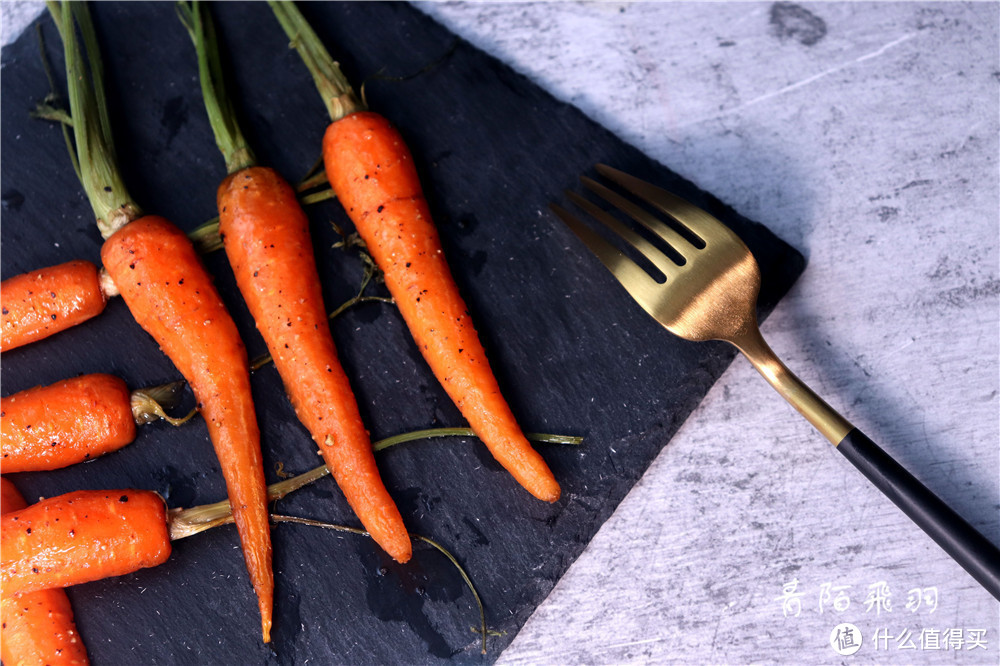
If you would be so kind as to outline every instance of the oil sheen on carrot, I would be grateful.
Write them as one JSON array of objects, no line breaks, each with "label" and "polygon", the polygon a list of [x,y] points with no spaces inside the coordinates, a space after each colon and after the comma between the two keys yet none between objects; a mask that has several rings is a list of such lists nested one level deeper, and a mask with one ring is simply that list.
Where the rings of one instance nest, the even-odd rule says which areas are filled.
[{"label": "oil sheen on carrot", "polygon": [[[85,647],[75,625],[73,613],[68,597],[62,589],[49,589],[0,599],[0,658],[5,666],[82,666],[89,663]],[[11,481],[5,478],[0,478],[0,515],[20,510],[28,506]]]},{"label": "oil sheen on carrot", "polygon": [[31,388],[0,399],[0,473],[51,470],[86,461],[121,448],[135,439],[136,427],[130,404],[130,392],[122,379],[108,374],[95,373],[65,380],[46,386]]},{"label": "oil sheen on carrot", "polygon": [[219,228],[239,287],[271,354],[297,415],[310,432],[345,497],[375,541],[398,562],[409,560],[413,548],[399,511],[382,482],[352,388],[338,358],[325,309],[307,219],[292,188],[272,169],[252,166],[228,176],[218,189]]},{"label": "oil sheen on carrot", "polygon": [[77,260],[15,276],[0,283],[0,301],[2,305],[0,320],[0,350],[6,351],[40,340],[81,323],[101,313],[106,306],[106,298],[101,289],[97,268],[92,262]]},{"label": "oil sheen on carrot", "polygon": [[385,281],[415,341],[436,376],[472,428],[502,466],[535,497],[552,503],[560,497],[560,488],[541,455],[536,452],[524,436],[498,386],[464,302],[451,275],[410,154],[399,133],[380,114],[364,111],[345,116],[328,126],[323,143],[325,167],[331,186],[358,230],[372,256],[385,275]]},{"label": "oil sheen on carrot", "polygon": [[215,449],[224,476],[250,579],[258,598],[265,643],[269,640],[273,600],[272,554],[259,429],[252,400],[247,353],[235,325],[188,237],[163,217],[145,216],[126,225],[104,243],[101,259],[137,322],[154,338],[191,386]]},{"label": "oil sheen on carrot", "polygon": [[154,492],[138,490],[75,491],[48,499],[0,517],[0,582],[5,596],[65,587],[129,573],[161,564],[169,557],[171,550],[164,501]]}]

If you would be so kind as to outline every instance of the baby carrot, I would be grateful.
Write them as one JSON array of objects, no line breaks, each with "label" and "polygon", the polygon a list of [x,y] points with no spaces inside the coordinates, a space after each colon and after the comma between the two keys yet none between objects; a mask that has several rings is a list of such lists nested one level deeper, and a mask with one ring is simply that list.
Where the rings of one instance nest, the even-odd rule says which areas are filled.
[{"label": "baby carrot", "polygon": [[466,307],[448,267],[411,156],[401,136],[383,116],[367,111],[337,66],[292,2],[271,2],[271,6],[296,49],[300,52],[315,80],[333,121],[326,131],[323,141],[324,164],[332,189],[344,207],[379,268],[420,351],[454,403],[497,460],[535,497],[552,503],[560,497],[560,487],[545,462],[525,438],[499,388]]},{"label": "baby carrot", "polygon": [[182,10],[197,49],[203,94],[218,146],[224,155],[228,172],[217,192],[221,236],[238,285],[273,358],[299,420],[308,428],[346,499],[374,540],[393,558],[403,563],[411,558],[412,545],[398,508],[381,480],[368,435],[347,376],[337,356],[324,306],[307,218],[288,183],[272,169],[256,166],[223,87],[217,42],[208,9],[199,3]]},{"label": "baby carrot", "polygon": [[[69,98],[80,177],[105,241],[101,254],[103,264],[137,322],[151,335],[188,381],[207,424],[234,511],[234,517],[250,579],[259,602],[263,640],[269,642],[273,600],[272,555],[259,429],[251,395],[247,354],[234,324],[189,238],[170,222],[158,216],[144,216],[127,192],[116,164],[108,116],[98,76],[100,69],[95,32],[85,3],[65,2],[61,5],[49,4],[64,44]],[[77,25],[87,45],[90,77],[76,38]]]},{"label": "baby carrot", "polygon": [[102,284],[97,267],[91,262],[77,260],[11,277],[0,283],[0,350],[7,351],[47,337],[83,322],[104,311],[110,285]]},{"label": "baby carrot", "polygon": [[122,379],[102,373],[94,373],[28,389],[0,399],[0,473],[52,470],[90,460],[123,447],[134,440],[137,425],[163,419],[174,425],[181,425],[194,416],[194,411],[182,418],[173,418],[165,413],[164,406],[172,402],[182,382],[174,382],[130,392]]},{"label": "baby carrot", "polygon": [[273,578],[260,435],[252,400],[247,354],[235,325],[187,236],[164,218],[147,216],[134,220],[110,237],[102,247],[102,260],[137,322],[152,336],[190,384],[219,459],[232,504],[250,578],[259,599],[265,642],[269,639],[273,593]]},{"label": "baby carrot", "polygon": [[165,503],[155,492],[137,490],[103,490],[99,491],[78,491],[45,500],[0,517],[0,581],[5,597],[53,588],[60,588],[133,572],[165,562],[171,551]]},{"label": "baby carrot", "polygon": [[298,417],[309,430],[347,500],[373,539],[397,561],[406,562],[413,549],[399,510],[381,480],[368,435],[347,376],[337,356],[324,306],[306,218],[296,201],[292,189],[273,170],[253,166],[229,176],[219,188],[218,201],[226,251],[242,294],[270,351]]},{"label": "baby carrot", "polygon": [[125,446],[135,438],[136,424],[131,410],[130,393],[123,379],[105,374],[92,374],[62,381],[48,386],[32,388],[0,399],[0,473],[8,473],[57,469],[102,455]]},{"label": "baby carrot", "polygon": [[[77,631],[70,602],[65,592],[60,589],[48,589],[12,597],[5,594],[0,602],[0,617],[2,621],[0,632],[0,658],[5,666],[29,666],[46,664],[50,666],[70,666],[85,665],[89,663],[85,647]],[[0,478],[0,515],[26,508],[27,504],[9,479]]]}]

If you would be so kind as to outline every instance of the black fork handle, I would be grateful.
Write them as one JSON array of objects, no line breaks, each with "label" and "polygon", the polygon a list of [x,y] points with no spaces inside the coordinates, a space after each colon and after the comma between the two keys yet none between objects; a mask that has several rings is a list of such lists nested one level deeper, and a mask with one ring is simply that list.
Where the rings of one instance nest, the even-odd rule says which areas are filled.
[{"label": "black fork handle", "polygon": [[1000,601],[1000,550],[859,430],[854,427],[836,447],[847,459],[973,577],[996,598]]}]

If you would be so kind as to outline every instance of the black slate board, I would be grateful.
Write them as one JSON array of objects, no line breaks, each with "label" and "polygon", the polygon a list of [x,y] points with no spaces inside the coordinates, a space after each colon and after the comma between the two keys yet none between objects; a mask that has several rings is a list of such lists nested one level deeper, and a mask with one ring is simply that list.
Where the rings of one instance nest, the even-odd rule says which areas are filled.
[{"label": "black slate board", "polygon": [[[802,271],[803,257],[768,232],[626,144],[504,65],[471,47],[410,6],[396,3],[323,3],[302,6],[353,82],[364,81],[369,104],[395,122],[411,145],[450,260],[506,394],[525,430],[586,435],[582,448],[539,445],[564,487],[563,499],[552,507],[532,499],[503,472],[477,441],[417,442],[379,455],[381,468],[411,530],[433,537],[455,552],[479,588],[491,633],[487,656],[480,656],[472,596],[440,554],[421,546],[408,566],[396,566],[365,538],[285,525],[275,527],[276,623],[271,646],[261,644],[256,607],[231,526],[178,542],[169,562],[154,569],[69,590],[93,663],[372,663],[491,662],[509,642],[734,356],[721,343],[693,344],[675,339],[642,312],[546,208],[599,160],[662,184],[706,208],[733,227],[753,250],[763,270],[762,316]],[[224,174],[199,98],[193,50],[169,3],[97,3],[93,8],[104,47],[121,164],[133,194],[146,210],[167,216],[188,230],[214,215],[215,186]],[[100,236],[68,162],[60,130],[27,114],[48,91],[33,28],[2,53],[2,277],[75,258],[99,261]],[[245,127],[259,158],[296,180],[316,161],[326,117],[309,77],[264,3],[224,3],[213,7],[229,53]],[[333,323],[334,334],[373,438],[436,425],[464,424],[423,363],[397,314],[386,306],[365,305]],[[224,488],[204,426],[199,420],[177,430],[162,423],[144,427],[133,446],[89,464],[46,474],[18,474],[14,480],[29,499],[85,488],[143,487],[161,492],[172,506],[190,506],[224,498]],[[3,394],[86,372],[113,372],[136,388],[175,379],[179,375],[118,301],[99,318],[73,330],[2,356]],[[277,464],[298,473],[319,464],[315,446],[295,419],[272,367],[253,377],[270,482]],[[328,222],[351,226],[334,201],[310,209],[328,305],[351,297],[362,273],[357,257],[329,248],[336,239]],[[279,504],[284,513],[357,524],[329,478]],[[254,357],[264,351],[220,252],[206,259]],[[61,53],[53,25],[47,16],[39,21],[61,86]]]}]

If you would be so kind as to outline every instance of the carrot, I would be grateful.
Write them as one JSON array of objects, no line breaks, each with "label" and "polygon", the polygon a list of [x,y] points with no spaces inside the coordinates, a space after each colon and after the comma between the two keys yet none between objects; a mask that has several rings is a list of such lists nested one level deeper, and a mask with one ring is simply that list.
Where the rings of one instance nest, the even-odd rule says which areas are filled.
[{"label": "carrot", "polygon": [[[70,602],[65,592],[59,588],[23,594],[18,597],[4,596],[0,602],[0,616],[2,623],[0,630],[0,658],[5,666],[23,666],[47,664],[51,666],[85,665],[89,663],[85,647],[77,631]],[[26,508],[27,504],[9,479],[0,478],[0,515]]]},{"label": "carrot", "polygon": [[69,586],[133,572],[165,562],[171,551],[165,504],[160,496],[150,491],[134,490],[84,490],[53,497],[0,517],[0,582],[6,596]]},{"label": "carrot", "polygon": [[274,170],[254,165],[253,155],[240,131],[221,79],[220,57],[209,12],[199,4],[194,8],[184,3],[183,16],[197,48],[203,95],[218,145],[223,154],[229,174],[217,190],[221,237],[241,292],[271,354],[299,420],[308,428],[346,499],[374,540],[398,562],[410,560],[412,545],[397,506],[382,482],[350,382],[337,356],[325,309],[307,219],[290,185]]},{"label": "carrot", "polygon": [[251,581],[258,596],[265,642],[269,641],[273,595],[273,575],[260,435],[252,400],[247,355],[235,325],[186,235],[161,217],[145,216],[126,225],[103,244],[102,259],[137,322],[152,336],[190,384],[208,428],[227,486]]},{"label": "carrot", "polygon": [[52,470],[87,461],[121,448],[135,440],[136,426],[162,418],[174,425],[180,425],[190,419],[194,412],[182,418],[172,418],[163,411],[163,402],[170,400],[182,381],[130,392],[122,379],[107,374],[95,373],[64,380],[50,385],[31,388],[0,399],[0,473]]},{"label": "carrot", "polygon": [[309,430],[347,500],[375,541],[398,562],[408,561],[413,550],[399,510],[383,484],[350,382],[339,360],[327,321],[306,218],[295,200],[293,190],[272,170],[253,166],[229,176],[219,188],[220,228],[224,235],[226,251],[242,294],[270,351],[298,417]]},{"label": "carrot", "polygon": [[37,387],[0,399],[0,472],[7,473],[56,469],[87,460],[123,447],[135,438],[136,426],[131,409],[129,390],[122,379],[106,374],[92,374],[66,380],[46,387]]},{"label": "carrot", "polygon": [[[26,507],[9,499],[8,480],[0,478],[3,483],[3,502],[12,504],[10,513],[5,508],[0,519],[0,586],[5,598],[70,586],[130,573],[166,562],[171,552],[171,541],[187,537],[217,526],[235,522],[233,506],[229,500],[182,510],[167,510],[163,499],[155,492],[135,489],[75,491],[47,499]],[[275,484],[265,491],[274,501],[328,474],[324,466]]]},{"label": "carrot", "polygon": [[333,120],[322,139],[326,173],[332,187],[380,269],[417,346],[447,393],[499,463],[535,497],[552,503],[560,497],[560,488],[546,463],[525,438],[501,392],[464,303],[448,267],[411,156],[400,134],[381,116],[367,110],[293,3],[272,1],[268,2],[312,74]]},{"label": "carrot", "polygon": [[0,350],[7,351],[50,336],[88,320],[104,311],[110,286],[102,283],[98,269],[92,262],[76,260],[55,266],[26,273],[9,278],[0,283],[0,300],[2,304],[0,320]]},{"label": "carrot", "polygon": [[[65,2],[61,6],[49,4],[64,43],[69,98],[80,178],[106,241],[101,252],[103,264],[138,324],[152,336],[181,372],[193,390],[221,465],[252,586],[258,598],[264,642],[269,642],[273,601],[272,553],[266,503],[266,493],[259,430],[251,394],[247,355],[238,331],[188,237],[165,218],[143,214],[127,192],[114,159],[113,141],[99,78],[100,67],[95,32],[85,3]],[[75,36],[76,24],[86,44],[91,76],[86,75],[83,57]]]}]

